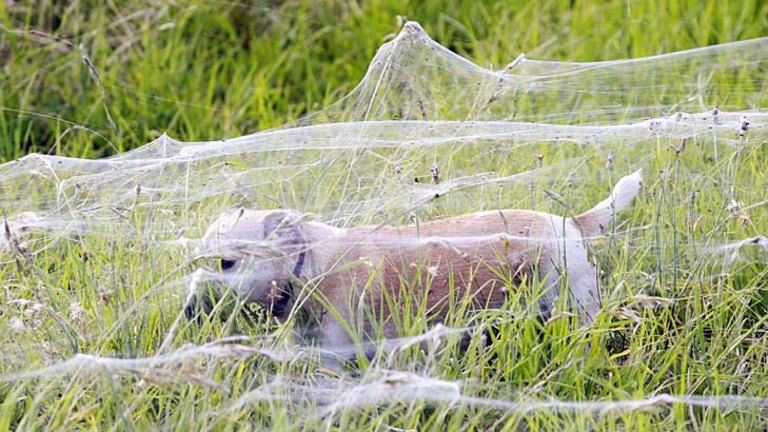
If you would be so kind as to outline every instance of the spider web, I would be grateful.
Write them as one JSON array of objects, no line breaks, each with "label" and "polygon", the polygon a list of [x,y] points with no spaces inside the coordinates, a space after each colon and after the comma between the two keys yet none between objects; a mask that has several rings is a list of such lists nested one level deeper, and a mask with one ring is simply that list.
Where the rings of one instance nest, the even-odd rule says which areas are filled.
[{"label": "spider web", "polygon": [[[628,295],[610,281],[625,280],[637,287],[629,304],[664,303],[655,287],[675,298],[677,286],[668,280],[709,281],[768,262],[768,244],[758,220],[765,220],[766,180],[763,171],[768,120],[768,39],[758,39],[644,58],[585,63],[533,60],[521,55],[501,71],[486,70],[431,40],[417,23],[409,22],[395,39],[381,46],[357,88],[338,102],[289,125],[233,139],[184,143],[166,135],[137,149],[106,159],[90,160],[33,154],[0,166],[0,213],[5,219],[0,258],[5,265],[6,302],[2,309],[5,322],[34,340],[34,350],[15,344],[17,334],[3,335],[3,380],[20,381],[98,371],[146,376],[178,383],[193,376],[199,385],[226,386],[210,378],[168,371],[191,358],[207,358],[213,370],[218,361],[262,356],[283,363],[312,351],[276,348],[271,338],[217,342],[167,351],[185,342],[175,327],[161,326],[166,344],[134,350],[112,347],[111,340],[158,312],[178,316],[199,258],[217,255],[199,240],[206,227],[223,211],[236,205],[260,209],[295,209],[336,227],[397,224],[499,208],[531,209],[573,215],[602,200],[619,177],[642,167],[647,192],[598,247],[622,255],[652,256],[606,281],[608,303],[626,305]],[[466,395],[460,386],[426,374],[373,371],[352,385],[347,381],[316,386],[298,377],[279,377],[230,403],[237,408],[265,399],[311,400],[323,410],[338,410],[399,400],[426,400],[507,410],[638,410],[659,404],[729,407],[765,407],[765,400],[733,397],[703,399],[658,395],[638,401],[575,405],[526,399],[515,403]],[[118,296],[121,305],[107,321],[73,299],[82,284],[106,298]],[[74,254],[101,267],[74,278],[72,266],[60,265]],[[93,354],[75,354],[86,337],[95,341]],[[412,345],[408,338],[387,342],[396,347]],[[79,320],[94,324],[87,332],[75,326]],[[34,285],[61,287],[53,295]],[[445,337],[426,332],[428,341]],[[631,308],[621,312],[634,319]],[[650,270],[661,276],[645,277]]]}]

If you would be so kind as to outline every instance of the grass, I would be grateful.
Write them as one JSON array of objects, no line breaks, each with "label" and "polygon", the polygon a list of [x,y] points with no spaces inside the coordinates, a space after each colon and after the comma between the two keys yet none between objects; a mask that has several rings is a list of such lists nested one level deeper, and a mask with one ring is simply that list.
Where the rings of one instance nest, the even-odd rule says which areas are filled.
[{"label": "grass", "polygon": [[[765,201],[765,126],[757,122],[745,148],[705,138],[689,141],[685,150],[662,134],[593,148],[548,141],[516,146],[500,141],[453,142],[423,149],[379,149],[350,156],[342,151],[263,152],[209,159],[194,166],[172,165],[145,175],[107,177],[82,189],[99,191],[94,198],[76,195],[86,203],[110,205],[122,215],[102,231],[64,237],[31,256],[2,250],[0,310],[1,375],[33,370],[86,353],[126,360],[176,352],[238,334],[249,335],[241,350],[216,344],[205,346],[210,355],[152,364],[84,358],[67,373],[0,383],[0,429],[195,430],[331,429],[336,430],[583,430],[752,430],[766,428],[766,403],[723,406],[661,401],[639,409],[621,409],[610,402],[647,399],[663,393],[712,401],[727,395],[766,398],[767,258],[758,253],[733,262],[708,250],[768,232],[765,206],[741,213],[731,200],[742,208]],[[379,46],[399,31],[399,15],[418,20],[436,41],[481,65],[499,70],[524,51],[529,58],[592,61],[652,55],[766,35],[768,7],[764,2],[521,2],[487,3],[371,1],[366,3],[294,1],[249,4],[212,2],[0,2],[0,162],[35,152],[94,159],[139,147],[165,133],[182,141],[217,140],[277,127],[327,107],[355,88]],[[407,220],[403,191],[429,191],[430,166],[440,166],[443,186],[463,175],[492,172],[508,175],[544,168],[520,184],[488,185],[452,192],[412,210],[416,217],[430,218],[504,206],[564,213],[563,205],[542,190],[554,191],[576,212],[602,199],[619,175],[642,165],[646,174],[645,190],[615,229],[629,233],[595,242],[607,307],[594,327],[584,331],[566,317],[543,325],[518,301],[478,319],[483,324],[502,319],[486,349],[478,336],[461,352],[458,333],[430,349],[416,343],[391,358],[361,359],[360,371],[336,377],[311,354],[295,358],[284,332],[263,316],[250,323],[237,314],[242,305],[220,304],[214,317],[199,326],[180,321],[175,337],[163,344],[177,319],[191,267],[174,247],[150,247],[156,240],[199,236],[217,212],[236,203],[299,208],[345,224]],[[706,94],[708,103],[755,109],[767,106],[763,70],[716,75],[711,81],[738,92]],[[56,191],[6,178],[0,186],[0,210],[9,217],[31,205],[40,210],[55,203]],[[565,113],[562,122],[585,122],[589,98],[520,99],[516,110],[537,119],[548,113]],[[412,89],[443,88],[439,115],[464,116],[474,90],[447,82],[421,82],[414,76]],[[432,328],[415,306],[399,327],[404,338],[418,336]],[[646,108],[655,94],[627,87],[627,110]],[[672,97],[686,93],[687,70],[667,70]],[[159,203],[139,189],[143,182],[165,185],[170,190]],[[598,407],[556,408],[551,400],[605,403]],[[278,170],[249,171],[284,164],[304,168],[295,178]],[[33,232],[29,245],[39,247],[57,236]],[[333,411],[322,401],[326,396],[350,396]],[[447,324],[465,327],[467,319],[455,312]],[[287,131],[282,141],[301,140],[303,134]],[[392,205],[376,214],[375,198]],[[462,399],[435,401],[456,396],[454,383],[460,383]],[[403,176],[392,175],[394,162],[402,163]],[[384,368],[412,374],[385,377]],[[642,72],[623,78],[642,83]],[[194,191],[220,192],[225,192],[199,198]],[[423,176],[421,185],[412,185],[412,176]],[[400,401],[387,404],[389,392]],[[614,171],[605,169],[610,154]]]}]

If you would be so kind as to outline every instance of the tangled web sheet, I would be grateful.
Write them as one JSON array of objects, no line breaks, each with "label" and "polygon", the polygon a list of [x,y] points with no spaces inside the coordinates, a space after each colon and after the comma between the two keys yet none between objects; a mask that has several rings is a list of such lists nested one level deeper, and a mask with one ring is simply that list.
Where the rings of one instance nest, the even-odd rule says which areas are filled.
[{"label": "tangled web sheet", "polygon": [[[233,139],[183,143],[165,135],[142,147],[107,159],[87,160],[34,154],[0,165],[0,213],[5,219],[0,247],[5,294],[0,318],[12,331],[0,336],[3,347],[1,377],[6,386],[49,380],[61,386],[87,386],[91,375],[128,377],[114,382],[124,392],[143,392],[147,381],[159,388],[190,384],[220,396],[207,409],[242,411],[266,401],[288,407],[305,407],[293,425],[325,419],[332,413],[396,402],[428,401],[449,410],[459,406],[525,415],[536,412],[634,412],[656,406],[679,405],[751,412],[765,410],[765,322],[768,304],[764,288],[768,261],[766,147],[768,119],[768,38],[746,41],[645,58],[585,63],[532,60],[521,55],[502,70],[487,70],[445,49],[411,21],[395,39],[381,46],[358,86],[340,101],[293,124]],[[577,341],[536,356],[540,370],[507,370],[499,383],[465,370],[466,380],[441,372],[456,365],[455,346],[468,329],[431,326],[380,345],[384,353],[354,377],[307,373],[305,366],[318,356],[312,347],[292,345],[289,325],[276,328],[273,322],[248,323],[237,317],[199,327],[180,318],[194,270],[217,253],[200,240],[204,230],[222,211],[237,206],[261,209],[295,209],[336,227],[403,224],[484,210],[519,207],[572,216],[604,198],[618,178],[639,168],[644,171],[644,193],[596,244],[604,307],[600,330],[569,328]],[[649,360],[635,350],[652,342],[637,342],[655,331],[668,333],[658,339],[672,344],[676,335],[694,331],[703,341],[685,355],[707,357],[707,343],[725,343],[718,356],[743,356],[747,369],[722,372],[736,377],[727,391],[691,388],[691,395],[655,376],[659,391],[642,393],[642,397],[611,393],[608,385],[595,384],[592,402],[556,400],[549,380],[573,370],[604,383],[606,371],[581,359],[594,343],[606,357],[626,368]],[[514,338],[497,345],[488,358],[525,368],[528,345]],[[538,325],[535,319],[504,321],[500,330],[515,333]],[[648,330],[649,322],[662,318],[669,328]],[[235,369],[254,374],[240,386]],[[630,339],[614,343],[608,333]],[[717,327],[730,333],[704,334]]]}]

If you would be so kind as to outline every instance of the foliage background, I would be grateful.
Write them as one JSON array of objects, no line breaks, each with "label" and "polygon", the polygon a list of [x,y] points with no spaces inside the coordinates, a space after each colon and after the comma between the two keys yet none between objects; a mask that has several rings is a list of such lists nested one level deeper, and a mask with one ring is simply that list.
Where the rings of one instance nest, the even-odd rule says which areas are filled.
[{"label": "foliage background", "polygon": [[325,106],[348,92],[362,77],[377,47],[397,33],[403,18],[419,21],[435,41],[485,67],[502,68],[522,53],[537,59],[591,61],[645,56],[764,36],[768,30],[768,3],[760,0],[728,1],[515,1],[483,2],[375,0],[368,1],[304,0],[243,2],[197,1],[24,1],[4,0],[0,5],[0,63],[0,161],[12,160],[32,151],[93,158],[140,146],[164,132],[180,140],[211,140],[233,137],[278,126]]}]

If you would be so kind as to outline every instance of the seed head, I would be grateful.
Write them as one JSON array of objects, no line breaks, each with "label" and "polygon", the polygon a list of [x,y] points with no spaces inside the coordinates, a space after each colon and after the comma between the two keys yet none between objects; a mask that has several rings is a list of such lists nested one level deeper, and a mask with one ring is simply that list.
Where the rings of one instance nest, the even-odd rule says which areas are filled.
[{"label": "seed head", "polygon": [[743,138],[746,134],[750,126],[750,124],[746,116],[742,116],[740,120],[739,131],[739,136]]},{"label": "seed head", "polygon": [[440,181],[440,170],[438,166],[439,165],[433,164],[430,170],[431,177],[434,184],[438,184]]}]

